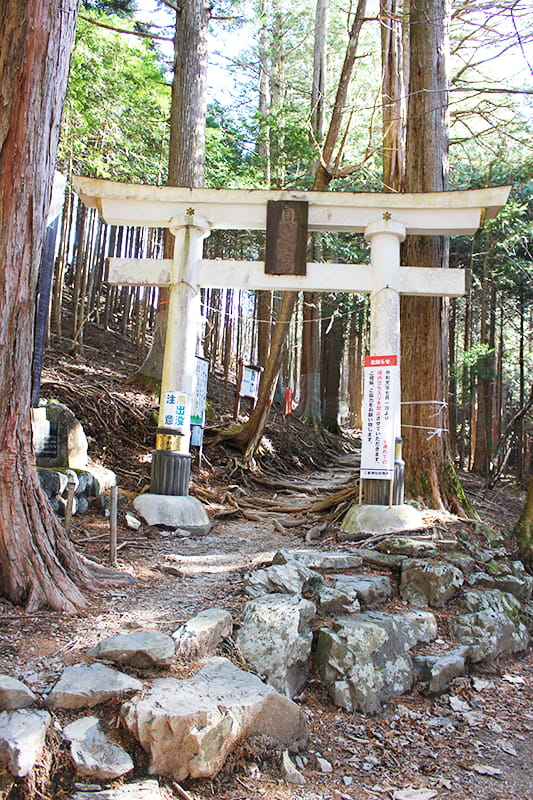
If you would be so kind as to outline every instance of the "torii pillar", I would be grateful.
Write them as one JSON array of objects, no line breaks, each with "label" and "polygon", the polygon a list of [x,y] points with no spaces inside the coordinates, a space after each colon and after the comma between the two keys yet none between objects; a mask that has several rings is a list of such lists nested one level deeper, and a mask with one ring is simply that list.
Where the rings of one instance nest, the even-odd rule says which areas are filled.
[{"label": "torii pillar", "polygon": [[[494,218],[506,201],[511,187],[465,191],[416,194],[190,189],[175,187],[140,186],[79,177],[73,183],[86,206],[98,208],[106,223],[170,228],[176,236],[174,259],[109,259],[109,282],[122,285],[153,285],[170,287],[169,316],[162,381],[161,402],[151,492],[135,499],[136,508],[150,524],[172,525],[194,530],[207,530],[209,522],[201,503],[187,494],[190,465],[188,408],[195,384],[194,361],[199,310],[199,287],[307,291],[367,292],[371,294],[371,356],[394,356],[399,364],[400,334],[400,293],[433,296],[459,296],[464,293],[464,270],[400,266],[400,244],[407,234],[430,235],[473,234],[485,218]],[[309,230],[363,233],[371,246],[371,264],[308,263],[306,275],[265,274],[264,263],[202,259],[202,241],[211,229],[240,230],[265,230],[268,200],[307,201],[309,213]],[[378,531],[418,528],[421,522],[412,506],[365,506],[355,507],[379,515],[373,523]],[[387,441],[388,453],[401,429],[399,390],[389,411],[393,419],[392,442]],[[409,518],[397,517],[402,509]],[[350,525],[345,518],[343,529]]]}]

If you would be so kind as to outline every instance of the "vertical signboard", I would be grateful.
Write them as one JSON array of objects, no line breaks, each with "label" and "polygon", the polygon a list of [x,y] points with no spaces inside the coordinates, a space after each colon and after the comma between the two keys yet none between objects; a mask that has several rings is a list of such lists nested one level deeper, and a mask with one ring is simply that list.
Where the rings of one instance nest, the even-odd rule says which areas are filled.
[{"label": "vertical signboard", "polygon": [[390,356],[370,356],[365,359],[363,411],[363,433],[361,455],[361,478],[366,479],[394,480],[394,470],[395,418],[399,402],[399,369],[397,355]]},{"label": "vertical signboard", "polygon": [[201,447],[203,442],[203,430],[205,423],[205,414],[207,395],[209,360],[203,357],[196,355],[196,387],[192,402],[191,415],[191,445]]}]

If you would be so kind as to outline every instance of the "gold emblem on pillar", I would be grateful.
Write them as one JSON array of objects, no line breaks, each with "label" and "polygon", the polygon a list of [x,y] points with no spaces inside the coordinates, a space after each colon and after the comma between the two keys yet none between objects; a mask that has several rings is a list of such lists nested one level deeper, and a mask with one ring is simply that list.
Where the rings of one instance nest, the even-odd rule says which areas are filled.
[{"label": "gold emblem on pillar", "polygon": [[156,450],[171,451],[179,451],[181,446],[182,434],[176,434],[158,433],[156,436]]}]

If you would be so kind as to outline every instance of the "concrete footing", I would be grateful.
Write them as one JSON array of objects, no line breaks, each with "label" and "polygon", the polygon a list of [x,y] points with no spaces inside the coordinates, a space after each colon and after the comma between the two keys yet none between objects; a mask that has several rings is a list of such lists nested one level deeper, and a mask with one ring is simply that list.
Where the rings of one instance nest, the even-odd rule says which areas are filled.
[{"label": "concrete footing", "polygon": [[208,533],[211,527],[211,523],[204,507],[198,499],[188,496],[165,495],[146,493],[135,498],[134,507],[138,514],[150,525],[159,525],[174,528],[180,528],[199,535],[204,535]]},{"label": "concrete footing", "polygon": [[415,530],[423,527],[423,518],[421,512],[412,506],[405,504],[393,506],[359,504],[352,507],[347,513],[342,523],[338,536],[339,541],[356,540],[368,535],[383,533],[396,533]]}]

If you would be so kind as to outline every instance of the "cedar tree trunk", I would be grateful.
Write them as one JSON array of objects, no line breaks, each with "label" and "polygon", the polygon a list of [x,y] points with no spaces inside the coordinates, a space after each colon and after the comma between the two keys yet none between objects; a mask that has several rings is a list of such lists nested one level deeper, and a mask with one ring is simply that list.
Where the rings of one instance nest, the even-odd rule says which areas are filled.
[{"label": "cedar tree trunk", "polygon": [[2,0],[0,7],[0,92],[2,111],[0,122],[0,325],[0,420],[0,593],[14,603],[25,604],[29,612],[44,605],[69,612],[86,604],[80,589],[91,589],[96,587],[96,571],[109,578],[119,574],[91,564],[77,555],[66,533],[51,510],[41,489],[34,461],[30,412],[30,394],[36,288],[60,124],[78,4],[78,0]]},{"label": "cedar tree trunk", "polygon": [[[403,296],[401,300],[402,426],[404,435],[405,481],[407,493],[435,508],[446,506],[453,511],[461,511],[458,495],[461,491],[449,453],[448,439],[443,430],[448,427],[447,414],[434,418],[435,406],[429,405],[430,401],[448,401],[447,301],[440,298]],[[412,0],[410,4],[410,58],[406,164],[406,192],[433,192],[448,190],[448,104],[447,77],[448,25],[446,0]],[[408,236],[402,263],[424,267],[448,267],[448,237]],[[432,435],[428,428],[442,429],[441,435]]]},{"label": "cedar tree trunk", "polygon": [[[180,10],[177,14],[174,43],[174,72],[171,101],[169,158],[167,186],[202,187],[204,180],[205,152],[205,133],[207,98],[207,37],[210,5],[204,0],[188,0],[179,4]],[[165,343],[168,311],[168,289],[160,293],[152,346],[139,370],[130,378],[130,382],[153,390],[160,384]],[[174,237],[167,229],[165,233],[165,257],[172,258]]]},{"label": "cedar tree trunk", "polygon": [[519,520],[514,529],[514,534],[517,540],[523,560],[531,567],[533,564],[533,475],[530,475],[528,490],[524,507]]}]

